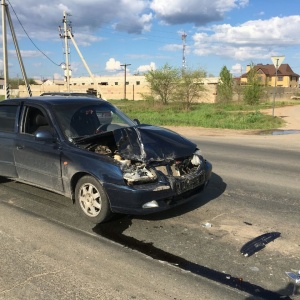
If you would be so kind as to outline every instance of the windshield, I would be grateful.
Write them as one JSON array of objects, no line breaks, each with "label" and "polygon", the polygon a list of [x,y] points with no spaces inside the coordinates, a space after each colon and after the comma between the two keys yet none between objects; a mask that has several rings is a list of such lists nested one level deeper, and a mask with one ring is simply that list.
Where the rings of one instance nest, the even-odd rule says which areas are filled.
[{"label": "windshield", "polygon": [[54,106],[54,110],[59,123],[59,125],[63,133],[66,137],[71,139],[81,137],[92,135],[113,130],[124,127],[135,126],[136,124],[122,112],[114,106],[108,103],[90,104],[92,103],[73,103]]}]

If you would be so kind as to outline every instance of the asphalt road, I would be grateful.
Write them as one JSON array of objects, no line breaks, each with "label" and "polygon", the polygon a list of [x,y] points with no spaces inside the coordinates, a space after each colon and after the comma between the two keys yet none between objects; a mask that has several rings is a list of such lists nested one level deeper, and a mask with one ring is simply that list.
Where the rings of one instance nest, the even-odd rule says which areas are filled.
[{"label": "asphalt road", "polygon": [[[213,177],[207,189],[189,203],[170,211],[145,217],[117,216],[109,223],[95,226],[81,219],[71,202],[65,198],[43,190],[3,179],[0,184],[0,299],[260,299],[281,299],[284,294],[293,299],[299,299],[300,288],[296,290],[297,295],[292,295],[294,286],[285,273],[287,271],[297,272],[300,268],[300,240],[299,236],[300,212],[299,200],[300,188],[300,134],[285,136],[206,136],[201,138],[193,137],[205,155],[213,164]],[[240,252],[241,247],[251,239],[269,232],[279,232],[280,236],[250,257],[243,256]],[[206,227],[207,222],[213,227]]]}]

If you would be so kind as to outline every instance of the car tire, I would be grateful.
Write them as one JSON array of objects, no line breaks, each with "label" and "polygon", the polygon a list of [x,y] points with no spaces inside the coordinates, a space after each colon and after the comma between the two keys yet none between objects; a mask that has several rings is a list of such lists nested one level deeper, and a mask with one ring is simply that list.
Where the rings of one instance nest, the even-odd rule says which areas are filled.
[{"label": "car tire", "polygon": [[90,176],[84,176],[77,182],[75,190],[75,199],[76,205],[79,211],[87,218],[92,222],[97,224],[103,222],[107,220],[111,217],[112,213],[110,209],[109,201],[103,188],[99,181],[97,181],[94,177]]}]

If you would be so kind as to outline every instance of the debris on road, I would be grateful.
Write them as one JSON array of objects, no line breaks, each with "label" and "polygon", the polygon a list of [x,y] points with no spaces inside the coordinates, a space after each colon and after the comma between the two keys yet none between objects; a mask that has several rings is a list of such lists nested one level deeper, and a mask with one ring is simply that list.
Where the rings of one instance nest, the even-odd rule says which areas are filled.
[{"label": "debris on road", "polygon": [[294,281],[294,284],[293,295],[296,295],[297,285],[299,285],[300,283],[300,271],[299,269],[298,274],[297,273],[289,272],[285,272],[288,277]]},{"label": "debris on road", "polygon": [[269,232],[271,233],[266,233],[260,236],[259,236],[248,242],[241,248],[240,252],[246,257],[248,257],[252,255],[265,247],[265,245],[279,237],[280,237],[281,233],[279,232]]},{"label": "debris on road", "polygon": [[251,226],[252,226],[252,223],[245,221],[244,220],[244,224]]},{"label": "debris on road", "polygon": [[212,226],[212,224],[207,222],[207,223],[201,225],[206,228],[211,228]]}]

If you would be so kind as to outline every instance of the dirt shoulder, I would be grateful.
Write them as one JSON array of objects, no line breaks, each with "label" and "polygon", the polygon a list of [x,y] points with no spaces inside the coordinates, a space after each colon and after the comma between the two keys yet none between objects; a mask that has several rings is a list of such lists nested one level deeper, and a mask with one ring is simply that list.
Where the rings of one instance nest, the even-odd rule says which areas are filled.
[{"label": "dirt shoulder", "polygon": [[[262,130],[234,130],[228,129],[210,128],[196,127],[174,126],[164,126],[184,136],[228,136],[251,135],[258,135],[262,134]],[[277,108],[276,107],[274,111],[274,115],[281,118],[285,121],[285,125],[277,130],[282,131],[287,131],[291,130],[300,131],[300,109],[300,105],[295,105],[293,106],[288,106]],[[266,114],[273,115],[273,110],[271,109],[270,109],[260,111]],[[296,136],[293,134],[289,134],[289,136]],[[300,132],[296,135],[299,136]]]}]

